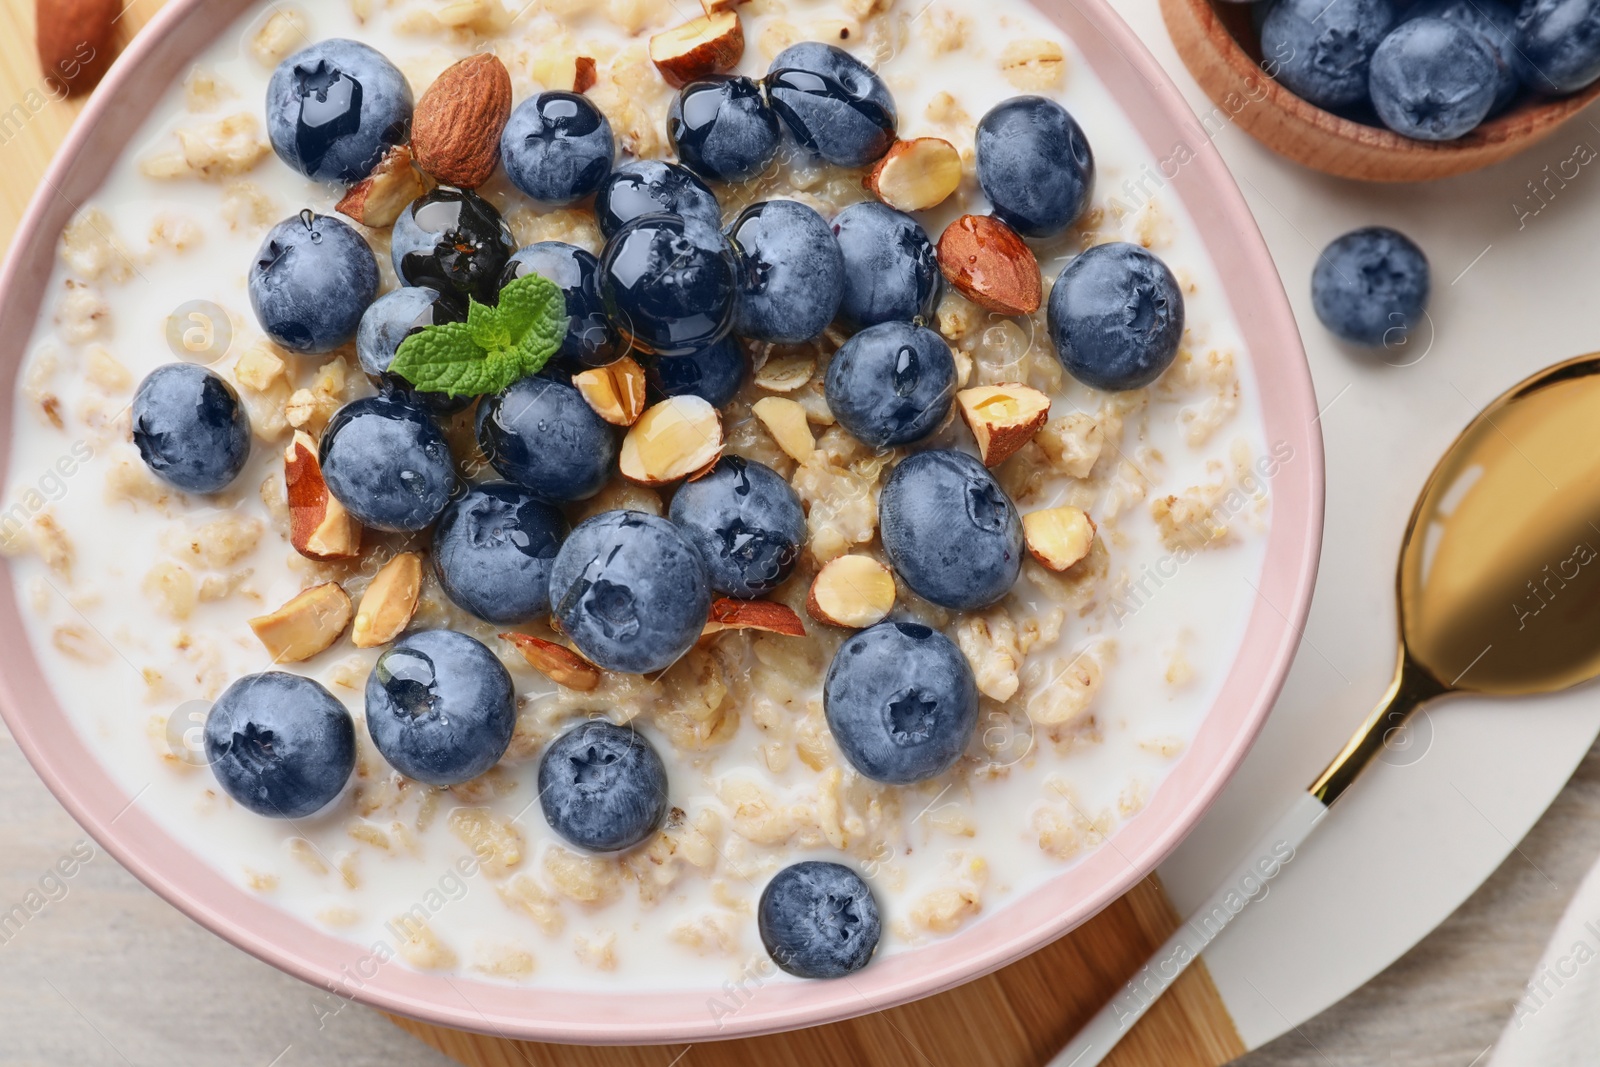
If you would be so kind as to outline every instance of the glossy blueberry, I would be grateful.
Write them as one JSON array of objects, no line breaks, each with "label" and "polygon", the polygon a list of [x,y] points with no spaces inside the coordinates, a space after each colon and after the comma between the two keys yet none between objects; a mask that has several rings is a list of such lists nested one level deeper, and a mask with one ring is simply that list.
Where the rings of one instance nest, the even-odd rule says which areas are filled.
[{"label": "glossy blueberry", "polygon": [[367,730],[383,759],[407,778],[433,786],[450,786],[474,779],[496,765],[510,743],[516,718],[516,705],[511,676],[496,655],[474,638],[455,631],[438,629],[412,632],[399,639],[379,657],[366,683],[365,702]]},{"label": "glossy blueberry", "polygon": [[709,474],[680,486],[672,501],[668,517],[702,554],[712,590],[728,596],[747,599],[759,597],[777,588],[792,572],[806,538],[806,517],[798,496],[786,480],[764,464],[732,455],[722,457]]},{"label": "glossy blueberry", "polygon": [[846,292],[844,257],[830,225],[811,207],[789,199],[757,203],[744,210],[726,230],[738,255],[739,293],[734,329],[738,335],[756,340],[788,344],[801,343],[817,337],[836,315]]},{"label": "glossy blueberry", "polygon": [[320,684],[302,676],[275,671],[244,676],[226,688],[208,713],[204,729],[204,752],[218,783],[231,798],[251,811],[264,816],[291,819],[312,815],[337,798],[352,774],[356,759],[355,727],[349,711]]},{"label": "glossy blueberry", "polygon": [[319,452],[321,468],[330,493],[362,524],[380,530],[396,532],[421,530],[435,522],[457,488],[457,479],[448,445],[437,426],[422,408],[394,394],[361,398],[339,408],[323,431]]},{"label": "glossy blueberry", "polygon": [[363,371],[370,381],[384,391],[398,392],[434,415],[448,415],[466,409],[472,402],[471,396],[451,397],[444,393],[415,391],[403,377],[388,372],[399,346],[406,338],[432,325],[465,320],[465,310],[460,304],[429,287],[401,287],[377,299],[363,315],[356,336],[357,355]]},{"label": "glossy blueberry", "polygon": [[1024,236],[1042,238],[1058,235],[1080,217],[1089,201],[1095,178],[1095,158],[1080,124],[1058,103],[1039,96],[1016,96],[997,105],[981,118],[975,138],[978,178],[983,191],[993,204],[994,214]]},{"label": "glossy blueberry", "polygon": [[538,777],[539,800],[546,819],[553,830],[569,843],[593,852],[616,852],[647,840],[662,823],[668,808],[668,783],[664,765],[652,744],[634,729],[591,718],[568,730],[549,745],[541,759]]},{"label": "glossy blueberry", "polygon": [[1406,18],[1440,18],[1472,30],[1480,35],[1489,46],[1498,63],[1494,101],[1490,110],[1491,115],[1504,110],[1517,95],[1520,85],[1517,72],[1516,15],[1514,7],[1498,0],[1424,0],[1407,10]]},{"label": "glossy blueberry", "polygon": [[830,411],[858,439],[875,448],[907,444],[927,436],[940,426],[950,409],[956,389],[956,370],[953,353],[940,335],[924,327],[900,322],[886,322],[863,330],[846,341],[829,364],[825,381],[825,393]]},{"label": "glossy blueberry", "polygon": [[350,226],[337,218],[317,215],[308,210],[275,226],[266,236],[248,272],[248,290],[252,308],[264,332],[276,343],[295,352],[318,354],[328,352],[353,340],[363,315],[378,293],[377,261],[364,239]]},{"label": "glossy blueberry", "polygon": [[896,572],[914,592],[934,604],[956,610],[976,610],[996,602],[1012,588],[1022,564],[1023,536],[1017,510],[995,479],[972,455],[942,448],[911,454],[898,464],[883,487],[879,501],[880,536]]},{"label": "glossy blueberry", "polygon": [[140,383],[131,405],[132,438],[151,473],[183,491],[203,494],[216,493],[235,481],[249,457],[251,437],[250,421],[233,388],[223,378],[206,369],[189,363],[171,363],[157,367]]},{"label": "glossy blueberry", "polygon": [[524,101],[513,112],[501,136],[501,153],[507,175],[514,185],[531,199],[547,205],[568,205],[594,192],[611,171],[615,148],[612,129],[604,114],[586,96],[566,91],[546,91]]},{"label": "glossy blueberry", "polygon": [[722,226],[721,210],[713,193],[698,177],[684,167],[658,160],[638,160],[618,166],[601,185],[594,202],[594,211],[602,233],[609,238],[627,223],[644,215],[666,213],[696,218],[715,228]]},{"label": "glossy blueberry", "polygon": [[760,175],[775,158],[781,139],[779,120],[762,95],[760,87],[749,78],[715,75],[690,82],[679,91],[668,110],[667,137],[684,165],[709,181],[735,182]]},{"label": "glossy blueberry", "polygon": [[1498,61],[1484,38],[1474,30],[1437,18],[1420,18],[1402,23],[1385,38],[1373,55],[1370,70],[1371,103],[1386,126],[1407,137],[1431,141],[1453,140],[1475,128],[1488,114],[1494,102],[1497,85]]},{"label": "glossy blueberry", "polygon": [[1056,279],[1048,300],[1048,325],[1059,359],[1074,378],[1096,388],[1116,391],[1140,388],[1155,380],[1174,360],[1186,320],[1183,296],[1172,273],[1160,259],[1139,245],[1116,242],[1095,246],[1073,259]]},{"label": "glossy blueberry", "polygon": [[514,625],[545,614],[549,607],[549,571],[568,526],[561,512],[521,487],[507,483],[478,484],[447,507],[434,530],[432,548],[434,570],[442,589],[454,604],[484,620],[499,625]]},{"label": "glossy blueberry", "polygon": [[1372,54],[1396,22],[1396,6],[1390,0],[1321,0],[1276,0],[1261,27],[1262,54],[1273,64],[1277,79],[1302,99],[1323,108],[1341,108],[1363,102],[1368,96],[1369,67]]},{"label": "glossy blueberry", "polygon": [[1312,275],[1312,297],[1315,311],[1326,328],[1346,341],[1374,347],[1403,343],[1407,333],[1421,323],[1429,296],[1430,272],[1427,258],[1420,248],[1401,233],[1384,227],[1368,227],[1343,235],[1328,245],[1319,260]]},{"label": "glossy blueberry", "polygon": [[825,715],[834,738],[850,763],[862,774],[876,781],[903,785],[924,781],[943,773],[959,759],[973,736],[978,716],[978,695],[973,672],[961,650],[946,635],[918,623],[886,621],[855,634],[839,647],[827,673],[823,691]]},{"label": "glossy blueberry", "polygon": [[608,240],[600,261],[601,290],[607,313],[618,335],[646,354],[684,356],[723,339],[731,328],[736,297],[734,253],[720,231],[696,218],[665,214],[643,215],[624,225]]},{"label": "glossy blueberry", "polygon": [[479,403],[476,426],[478,445],[492,466],[502,476],[533,491],[537,496],[552,502],[581,500],[596,494],[608,481],[617,456],[618,442],[614,429],[596,414],[573,386],[549,378],[531,375]]},{"label": "glossy blueberry", "polygon": [[896,138],[897,115],[893,98],[884,82],[868,67],[840,48],[817,42],[801,42],[782,51],[773,60],[765,80],[768,101],[799,142],[830,163],[845,167],[863,167],[883,157]]},{"label": "glossy blueberry", "polygon": [[500,213],[487,201],[473,192],[441,187],[412,202],[401,214],[392,228],[391,255],[395,272],[406,286],[427,286],[465,298],[469,296],[485,304],[496,304],[502,275],[516,245]]},{"label": "glossy blueberry", "polygon": [[650,387],[662,396],[695,395],[720,408],[731,401],[743,383],[748,366],[742,349],[735,337],[729,336],[711,345],[682,356],[660,357],[647,362],[646,371]]},{"label": "glossy blueberry", "polygon": [[276,153],[289,166],[314,180],[353,183],[365,177],[391,147],[409,139],[414,100],[407,80],[389,60],[369,46],[349,39],[330,39],[316,43],[282,61],[274,71],[267,90],[266,115],[269,138]]},{"label": "glossy blueberry", "polygon": [[1600,0],[1524,0],[1516,19],[1517,67],[1523,84],[1536,91],[1546,93],[1569,93],[1585,88],[1600,77]]},{"label": "glossy blueberry", "polygon": [[562,290],[569,319],[568,331],[556,358],[573,370],[603,366],[615,360],[617,355],[599,289],[597,258],[586,250],[563,242],[545,241],[524,247],[512,256],[501,277],[501,288],[528,273],[538,273]]},{"label": "glossy blueberry", "polygon": [[834,218],[832,227],[844,264],[844,290],[839,312],[857,328],[890,321],[909,322],[917,318],[930,319],[940,296],[942,277],[931,241],[916,219],[875,201],[863,201],[847,207]]},{"label": "glossy blueberry", "polygon": [[558,553],[550,579],[551,609],[558,624],[587,658],[605,669],[630,673],[648,673],[666,668],[687,651],[699,637],[709,612],[711,597],[705,564],[689,539],[670,521],[641,512],[620,510],[602,513],[576,526]]},{"label": "glossy blueberry", "polygon": [[834,862],[804,861],[780,870],[762,891],[758,906],[758,929],[765,949],[776,964],[787,972],[801,978],[841,978],[863,968],[870,960],[882,934],[878,907],[868,885],[853,870]]}]

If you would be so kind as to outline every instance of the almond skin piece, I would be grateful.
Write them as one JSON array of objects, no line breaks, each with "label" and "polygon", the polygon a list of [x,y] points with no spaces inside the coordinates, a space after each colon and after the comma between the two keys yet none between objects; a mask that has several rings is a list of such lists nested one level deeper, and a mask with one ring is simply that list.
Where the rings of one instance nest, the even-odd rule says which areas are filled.
[{"label": "almond skin piece", "polygon": [[419,553],[405,552],[395,556],[378,571],[363,594],[355,615],[352,630],[352,643],[359,648],[378,647],[391,641],[400,635],[412,619],[418,604],[422,579],[422,557]]},{"label": "almond skin piece", "polygon": [[362,527],[328,490],[320,466],[316,442],[305,431],[297,430],[285,452],[284,475],[290,518],[290,541],[296,551],[307,558],[322,561],[350,558],[361,554]]},{"label": "almond skin piece", "polygon": [[618,467],[623,477],[640,485],[657,486],[689,477],[705,470],[721,456],[724,440],[723,429],[716,408],[702,398],[689,394],[669,398],[645,410],[624,437],[618,456]]},{"label": "almond skin piece", "polygon": [[1096,525],[1090,517],[1080,509],[1072,506],[1062,506],[1023,515],[1021,520],[1027,550],[1040,564],[1053,571],[1065,571],[1088,555],[1096,535]]},{"label": "almond skin piece", "polygon": [[885,204],[905,212],[931,209],[941,203],[955,192],[962,180],[962,162],[957,148],[941,138],[926,137],[894,143],[863,180],[864,187]]},{"label": "almond skin piece", "polygon": [[804,624],[797,614],[787,606],[769,601],[747,601],[720,597],[712,602],[708,621],[701,635],[705,636],[729,629],[754,629],[790,636],[805,636]]},{"label": "almond skin piece", "polygon": [[892,572],[877,560],[865,555],[844,555],[831,560],[820,569],[813,581],[807,597],[807,611],[814,619],[829,625],[855,629],[866,628],[882,621],[894,607],[896,590]]},{"label": "almond skin piece", "polygon": [[575,71],[573,91],[580,94],[585,93],[597,83],[596,62],[592,57],[584,56],[578,56],[575,60]]},{"label": "almond skin piece", "polygon": [[646,409],[646,378],[643,368],[632,358],[624,356],[603,367],[586,370],[573,376],[572,383],[589,406],[607,422],[621,426],[632,426]]},{"label": "almond skin piece", "polygon": [[498,636],[513,643],[531,667],[558,684],[570,689],[587,692],[596,688],[602,678],[597,667],[563,646],[528,635],[508,632]]},{"label": "almond skin piece", "polygon": [[303,591],[274,612],[248,620],[248,625],[271,655],[274,663],[299,662],[312,658],[333,645],[351,622],[352,608],[350,599],[337,582],[329,582]]},{"label": "almond skin piece", "polygon": [[986,309],[1010,316],[1030,314],[1038,309],[1042,300],[1042,283],[1038,263],[1032,251],[1015,231],[993,216],[965,215],[950,224],[939,238],[937,257],[943,276],[964,296]]},{"label": "almond skin piece", "polygon": [[407,146],[399,145],[391,148],[368,176],[351,188],[335,207],[336,211],[369,228],[385,228],[393,225],[403,210],[414,200],[426,193],[426,185],[413,164],[412,150]]},{"label": "almond skin piece", "polygon": [[1051,401],[1047,395],[1031,387],[1016,383],[1002,383],[997,385],[972,387],[958,392],[956,398],[961,415],[971,430],[979,447],[981,459],[986,467],[998,466],[1028,443],[1048,420]]},{"label": "almond skin piece", "polygon": [[712,74],[726,73],[738,64],[744,50],[744,34],[737,12],[725,10],[696,18],[651,37],[649,43],[650,58],[666,82],[675,88],[681,88],[690,81]]},{"label": "almond skin piece", "polygon": [[36,49],[42,72],[52,95],[58,98],[86,94],[98,84],[114,58],[114,29],[123,7],[122,0],[36,0]]},{"label": "almond skin piece", "polygon": [[447,68],[425,92],[415,106],[411,143],[418,167],[440,182],[465,189],[475,189],[491,177],[499,160],[500,136],[511,114],[512,88],[508,71],[497,56],[480,52]]}]

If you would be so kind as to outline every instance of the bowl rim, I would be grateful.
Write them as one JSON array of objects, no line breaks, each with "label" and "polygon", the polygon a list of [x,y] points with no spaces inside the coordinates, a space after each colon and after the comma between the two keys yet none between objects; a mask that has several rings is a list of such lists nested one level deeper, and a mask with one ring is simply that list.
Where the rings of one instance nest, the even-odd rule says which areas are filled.
[{"label": "bowl rim", "polygon": [[[1303,632],[1320,555],[1324,483],[1323,450],[1311,377],[1292,312],[1266,245],[1222,158],[1156,60],[1104,0],[1035,0],[1035,6],[1072,39],[1121,108],[1195,222],[1239,326],[1260,393],[1266,443],[1279,462],[1262,569],[1238,654],[1194,738],[1139,814],[1126,821],[1101,847],[956,935],[876,962],[850,978],[829,982],[766,982],[771,973],[752,975],[726,1013],[717,1012],[718,990],[609,993],[511,986],[387,965],[395,946],[356,944],[299,920],[231,881],[166,833],[105,773],[76,729],[62,729],[62,712],[31,651],[12,580],[0,581],[0,712],[33,767],[62,804],[105,850],[168,902],[235,946],[335,996],[440,1026],[514,1039],[583,1044],[680,1043],[751,1036],[838,1021],[938,993],[1007,965],[1069,932],[1129,890],[1173,850],[1205,813],[1247,753],[1281,688]],[[149,109],[197,53],[237,21],[255,0],[171,0],[118,58],[58,152],[23,218],[0,275],[0,410],[13,412],[20,368],[44,294],[63,225],[103,180],[106,163],[125,150]],[[12,434],[0,434],[0,470],[8,469]]]}]

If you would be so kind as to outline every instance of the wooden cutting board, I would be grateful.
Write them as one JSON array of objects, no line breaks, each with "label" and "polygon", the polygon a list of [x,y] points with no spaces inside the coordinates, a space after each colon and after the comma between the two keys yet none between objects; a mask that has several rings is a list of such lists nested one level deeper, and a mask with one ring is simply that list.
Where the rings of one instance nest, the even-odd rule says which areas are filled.
[{"label": "wooden cutting board", "polygon": [[[394,1023],[469,1067],[751,1067],[813,1067],[845,1063],[862,1067],[1031,1067],[1044,1063],[1177,927],[1179,919],[1152,877],[1075,932],[1028,958],[956,990],[909,1005],[834,1025],[762,1038],[688,1046],[622,1048],[544,1045],[451,1031],[396,1017]],[[34,0],[0,0],[11,33],[0,35],[0,239],[7,247],[45,168],[80,109],[80,101],[51,99],[33,52]],[[1122,1067],[1217,1067],[1246,1051],[1202,963],[1191,967],[1106,1062]],[[119,43],[124,43],[160,8],[162,0],[133,0],[118,22]]]}]

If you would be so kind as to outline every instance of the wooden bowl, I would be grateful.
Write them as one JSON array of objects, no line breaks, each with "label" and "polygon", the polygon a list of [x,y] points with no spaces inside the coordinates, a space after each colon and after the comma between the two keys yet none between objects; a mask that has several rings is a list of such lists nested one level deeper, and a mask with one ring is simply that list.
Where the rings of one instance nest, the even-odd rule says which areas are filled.
[{"label": "wooden bowl", "polygon": [[1200,118],[1208,136],[1214,137],[1226,124],[1235,123],[1271,150],[1309,168],[1342,177],[1379,182],[1425,181],[1465,173],[1499,162],[1544,139],[1600,95],[1600,82],[1568,97],[1526,99],[1462,137],[1445,143],[1413,140],[1383,128],[1365,125],[1322,110],[1294,94],[1263,71],[1258,36],[1252,21],[1251,4],[1208,0],[1159,0],[1162,14],[1178,54],[1217,108]]}]

